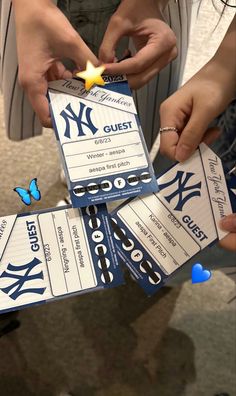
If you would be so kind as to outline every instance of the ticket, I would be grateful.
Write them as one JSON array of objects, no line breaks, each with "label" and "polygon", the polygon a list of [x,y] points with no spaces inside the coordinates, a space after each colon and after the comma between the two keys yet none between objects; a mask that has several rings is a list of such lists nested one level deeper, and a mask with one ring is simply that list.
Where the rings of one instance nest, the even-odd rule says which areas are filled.
[{"label": "ticket", "polygon": [[86,91],[83,82],[75,79],[54,81],[49,84],[48,94],[53,125],[58,140],[59,148],[73,207],[79,207],[136,196],[158,191],[155,175],[150,160],[132,96],[126,79],[122,76],[104,76],[107,85],[101,86],[94,86],[90,91]]},{"label": "ticket", "polygon": [[232,212],[232,205],[235,209],[236,193],[236,187],[227,187],[226,179],[220,158],[209,148],[205,144],[201,144],[198,149],[188,161],[176,164],[158,178],[159,192],[129,200],[116,209],[111,215],[111,221],[116,241],[116,246],[120,257],[149,296],[165,284],[171,276],[181,269],[186,262],[201,250],[226,236],[227,232],[221,230],[219,226],[220,219]]},{"label": "ticket", "polygon": [[51,209],[25,214],[0,217],[0,313],[23,308],[30,305],[43,303],[67,296],[116,286],[123,283],[123,276],[116,257],[106,206],[102,205],[93,205],[80,209],[68,207]]}]

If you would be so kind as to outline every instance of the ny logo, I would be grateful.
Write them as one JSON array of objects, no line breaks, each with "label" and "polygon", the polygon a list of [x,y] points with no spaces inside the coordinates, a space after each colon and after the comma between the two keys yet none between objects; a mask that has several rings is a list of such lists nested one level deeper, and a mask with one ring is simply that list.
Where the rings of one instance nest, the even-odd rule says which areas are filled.
[{"label": "ny logo", "polygon": [[[64,119],[66,124],[66,128],[65,131],[64,136],[71,138],[70,133],[70,120],[74,121],[76,124],[78,132],[78,136],[85,136],[84,129],[83,130],[84,127],[89,128],[93,135],[99,130],[95,127],[91,120],[91,113],[92,109],[81,102],[79,102],[80,106],[79,114],[77,116],[75,113],[72,109],[70,102],[66,107],[60,114]],[[85,120],[82,119],[85,118]]]},{"label": "ny logo", "polygon": [[[6,287],[0,289],[5,293],[8,294],[11,299],[15,300],[23,294],[28,293],[34,293],[42,295],[46,288],[32,288],[30,287],[22,289],[25,285],[28,286],[28,282],[38,279],[44,280],[43,274],[43,270],[37,273],[30,276],[31,271],[39,264],[42,262],[35,257],[32,261],[27,264],[19,266],[16,266],[9,263],[6,271],[1,274],[0,278],[4,278],[15,279],[15,282]],[[24,270],[24,275],[18,273]]]},{"label": "ny logo", "polygon": [[[177,171],[177,172],[174,178],[170,181],[166,183],[159,185],[160,190],[162,190],[168,187],[176,182],[178,182],[178,184],[177,188],[174,192],[167,196],[165,196],[165,199],[170,203],[171,200],[178,196],[178,202],[174,210],[181,211],[182,211],[183,207],[188,200],[195,196],[201,196],[200,191],[196,190],[197,189],[201,190],[201,182],[197,183],[193,185],[187,186],[186,185],[190,179],[194,174],[195,173],[187,172],[186,174],[182,171]],[[184,197],[183,198],[183,193],[187,191],[191,191]]]}]

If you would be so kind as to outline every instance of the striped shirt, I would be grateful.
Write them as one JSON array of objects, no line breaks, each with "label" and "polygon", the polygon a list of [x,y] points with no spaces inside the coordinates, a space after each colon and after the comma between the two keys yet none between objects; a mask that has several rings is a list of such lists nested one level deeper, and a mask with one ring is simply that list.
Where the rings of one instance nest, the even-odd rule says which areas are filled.
[{"label": "striped shirt", "polygon": [[[134,93],[136,104],[148,147],[153,143],[159,128],[159,107],[161,102],[177,89],[178,85],[181,83],[186,57],[189,39],[192,5],[194,2],[187,0],[170,0],[165,10],[165,17],[167,22],[176,34],[179,53],[178,57],[164,69],[147,85]],[[4,100],[5,124],[8,137],[13,140],[21,140],[41,134],[42,130],[40,123],[29,102],[27,96],[19,85],[18,80],[18,68],[14,19],[12,5],[10,1],[0,1],[1,11],[1,83]],[[67,17],[73,26],[78,32],[94,53],[97,54],[108,22],[110,17],[115,11],[119,4],[120,0],[58,0],[57,5]],[[119,49],[121,54],[128,44],[124,39]]]}]

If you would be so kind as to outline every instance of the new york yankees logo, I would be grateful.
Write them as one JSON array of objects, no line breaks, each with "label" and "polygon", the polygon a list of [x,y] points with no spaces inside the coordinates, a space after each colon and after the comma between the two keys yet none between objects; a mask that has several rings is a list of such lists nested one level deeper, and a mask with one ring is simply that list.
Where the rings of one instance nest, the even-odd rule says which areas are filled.
[{"label": "new york yankees logo", "polygon": [[[160,184],[159,185],[159,189],[162,190],[178,182],[177,187],[170,195],[164,197],[170,203],[173,198],[178,197],[178,201],[176,206],[175,206],[174,210],[178,211],[182,211],[183,207],[187,201],[196,196],[201,196],[200,190],[201,188],[201,182],[187,186],[186,186],[190,179],[194,174],[195,173],[189,172],[177,171],[177,172],[174,178],[170,181],[166,183]],[[183,194],[188,191],[189,192],[187,195],[183,196]]]},{"label": "new york yankees logo", "polygon": [[[91,119],[91,113],[92,109],[81,102],[79,102],[80,106],[79,114],[77,116],[75,113],[72,108],[70,102],[66,107],[60,114],[64,119],[66,124],[65,133],[64,131],[64,136],[71,138],[70,131],[70,120],[75,122],[77,128],[78,134],[78,136],[83,136],[87,135],[84,132],[84,127],[89,128],[90,130],[93,134],[94,135],[98,130],[93,123]],[[85,120],[82,119],[85,118]]]},{"label": "new york yankees logo", "polygon": [[[30,276],[31,271],[39,264],[41,264],[40,260],[35,257],[32,261],[24,265],[17,266],[9,263],[6,271],[1,274],[0,278],[9,278],[9,280],[14,279],[15,282],[6,287],[0,289],[6,294],[8,294],[11,299],[15,300],[23,294],[28,293],[35,293],[41,295],[43,294],[46,288],[41,288],[29,287],[29,282],[33,280],[39,279],[44,280],[43,271],[37,273]],[[19,273],[24,271],[23,275]],[[27,287],[29,288],[25,288],[25,284]]]}]

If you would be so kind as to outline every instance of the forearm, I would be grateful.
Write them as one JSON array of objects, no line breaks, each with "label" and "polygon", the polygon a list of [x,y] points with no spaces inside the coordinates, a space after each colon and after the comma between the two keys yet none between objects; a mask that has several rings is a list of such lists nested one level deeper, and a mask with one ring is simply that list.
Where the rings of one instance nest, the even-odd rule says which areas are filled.
[{"label": "forearm", "polygon": [[215,91],[216,88],[221,93],[222,99],[222,106],[224,103],[225,107],[235,96],[236,92],[236,37],[236,18],[234,18],[219,48],[215,54],[210,60],[199,72],[195,74],[189,82],[191,85],[191,81],[200,81],[204,82],[205,86],[205,90],[211,90],[213,86]]},{"label": "forearm", "polygon": [[236,16],[235,16],[222,42],[216,53],[212,59],[220,72],[221,72],[227,82],[227,83],[231,85],[231,89],[236,95]]}]

